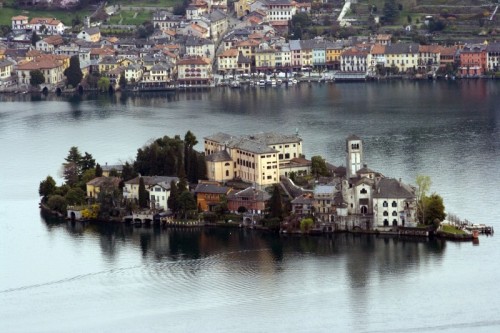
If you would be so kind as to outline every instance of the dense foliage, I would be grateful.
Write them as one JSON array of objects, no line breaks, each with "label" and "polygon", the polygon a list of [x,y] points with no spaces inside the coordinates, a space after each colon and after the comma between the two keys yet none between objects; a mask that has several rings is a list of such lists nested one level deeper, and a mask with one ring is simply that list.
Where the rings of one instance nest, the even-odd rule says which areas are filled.
[{"label": "dense foliage", "polygon": [[64,74],[66,76],[67,80],[67,84],[71,85],[73,87],[77,87],[80,83],[83,77],[83,74],[81,70],[80,65],[79,57],[77,56],[72,56],[70,59],[70,63],[69,67],[65,69]]}]

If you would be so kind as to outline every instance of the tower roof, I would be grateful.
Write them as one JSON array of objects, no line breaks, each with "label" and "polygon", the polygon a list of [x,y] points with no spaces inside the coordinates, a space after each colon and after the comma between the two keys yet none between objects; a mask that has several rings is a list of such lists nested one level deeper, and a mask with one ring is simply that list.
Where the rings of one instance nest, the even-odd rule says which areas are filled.
[{"label": "tower roof", "polygon": [[348,141],[357,140],[361,140],[361,138],[356,135],[352,134],[348,136],[346,140]]}]

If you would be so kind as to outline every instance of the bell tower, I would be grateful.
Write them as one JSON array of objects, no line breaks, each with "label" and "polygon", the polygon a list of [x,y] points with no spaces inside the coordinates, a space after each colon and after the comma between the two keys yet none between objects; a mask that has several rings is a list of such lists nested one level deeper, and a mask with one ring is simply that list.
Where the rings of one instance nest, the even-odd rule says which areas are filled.
[{"label": "bell tower", "polygon": [[351,178],[356,177],[356,172],[362,168],[363,164],[363,151],[362,140],[358,136],[354,135],[350,135],[346,140],[346,169],[347,179]]}]

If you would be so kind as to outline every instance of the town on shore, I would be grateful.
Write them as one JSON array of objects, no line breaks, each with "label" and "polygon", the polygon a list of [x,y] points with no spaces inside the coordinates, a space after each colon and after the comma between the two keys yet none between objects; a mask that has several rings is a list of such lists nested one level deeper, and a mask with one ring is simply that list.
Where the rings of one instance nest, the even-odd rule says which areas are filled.
[{"label": "town on shore", "polygon": [[303,139],[297,134],[261,133],[237,136],[225,133],[217,133],[203,138],[204,152],[197,152],[193,147],[199,142],[189,130],[183,140],[178,136],[160,138],[137,150],[137,160],[115,165],[97,164],[90,153],[81,154],[76,146],[71,148],[63,166],[65,183],[58,187],[50,175],[40,183],[39,192],[42,197],[41,207],[73,220],[90,220],[113,221],[141,225],[158,225],[183,227],[209,225],[236,226],[302,234],[344,232],[361,232],[426,237],[436,231],[442,231],[460,239],[472,239],[471,224],[450,214],[446,223],[442,223],[447,215],[442,198],[435,193],[428,194],[432,182],[428,176],[417,176],[417,187],[370,169],[365,162],[362,138],[352,135],[345,140],[345,166],[334,166],[318,155],[306,160],[303,151]]},{"label": "town on shore", "polygon": [[[18,92],[113,91],[117,90],[144,91],[161,91],[193,87],[212,87],[218,85],[230,85],[237,87],[244,83],[253,83],[260,86],[286,84],[315,80],[321,81],[381,79],[391,77],[430,78],[440,77],[465,78],[499,77],[500,43],[490,39],[432,43],[405,39],[405,34],[381,33],[336,37],[310,34],[333,19],[337,27],[343,31],[357,23],[345,16],[354,11],[355,1],[346,1],[338,4],[279,0],[241,0],[231,3],[225,0],[193,0],[173,9],[159,7],[148,13],[148,20],[137,26],[106,25],[106,19],[121,7],[100,4],[94,13],[81,19],[74,19],[73,26],[67,26],[60,20],[50,17],[26,16],[21,8],[11,19],[10,35],[0,41],[0,92]],[[408,15],[408,24],[400,29],[409,34],[414,28],[437,30],[458,17],[449,14],[423,16],[416,25]],[[395,14],[400,15],[395,2],[387,0],[395,9],[389,6],[378,13],[373,5],[370,14],[374,27],[389,23]],[[498,6],[492,5],[491,14],[480,24],[495,23]],[[67,6],[80,4],[77,0],[62,2]]]}]

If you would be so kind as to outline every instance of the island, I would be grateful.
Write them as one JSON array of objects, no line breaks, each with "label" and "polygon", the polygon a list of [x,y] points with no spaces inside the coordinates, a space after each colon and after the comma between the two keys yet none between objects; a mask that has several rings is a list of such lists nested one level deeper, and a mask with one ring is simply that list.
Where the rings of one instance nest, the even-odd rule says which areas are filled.
[{"label": "island", "polygon": [[204,152],[193,149],[199,142],[194,134],[188,130],[183,139],[179,136],[159,138],[137,150],[136,159],[125,164],[101,165],[88,153],[81,154],[77,147],[71,147],[63,165],[64,183],[58,187],[51,175],[41,182],[39,188],[42,209],[73,221],[77,220],[126,223],[138,225],[171,227],[228,226],[261,229],[288,234],[324,234],[338,232],[372,233],[412,237],[428,237],[434,235],[455,239],[473,239],[475,229],[492,234],[492,228],[477,228],[450,213],[447,221],[443,198],[435,193],[430,194],[431,181],[428,176],[418,176],[414,186],[371,169],[365,163],[363,141],[359,136],[351,135],[345,139],[345,166],[334,166],[319,155],[307,159],[303,151],[303,140],[298,132],[292,134],[264,133],[237,136],[226,133],[217,133],[203,138]]}]

